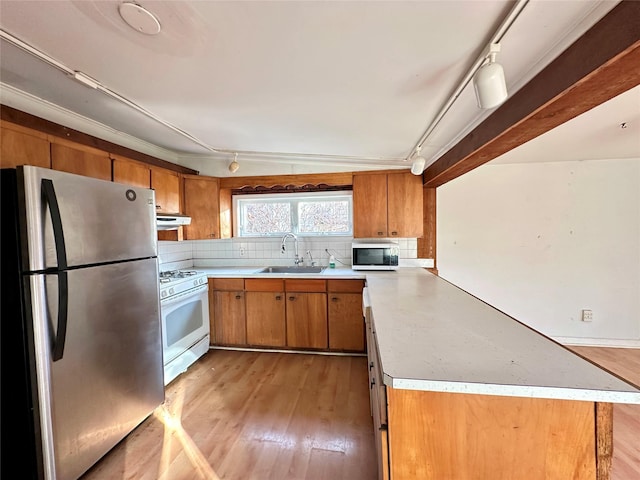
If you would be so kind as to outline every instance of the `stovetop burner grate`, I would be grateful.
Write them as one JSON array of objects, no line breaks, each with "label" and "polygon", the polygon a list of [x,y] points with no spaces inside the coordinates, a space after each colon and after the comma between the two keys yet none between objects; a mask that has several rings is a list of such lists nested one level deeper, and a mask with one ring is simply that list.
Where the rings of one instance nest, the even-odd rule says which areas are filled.
[{"label": "stovetop burner grate", "polygon": [[199,274],[194,270],[173,270],[171,271],[160,272],[159,277],[161,283],[165,283],[169,282],[174,279],[184,278]]}]

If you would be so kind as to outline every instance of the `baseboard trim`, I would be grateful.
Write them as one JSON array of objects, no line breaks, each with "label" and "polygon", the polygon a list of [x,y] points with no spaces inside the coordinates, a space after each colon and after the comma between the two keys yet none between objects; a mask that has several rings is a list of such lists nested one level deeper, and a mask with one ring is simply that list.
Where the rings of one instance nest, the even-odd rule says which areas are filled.
[{"label": "baseboard trim", "polygon": [[620,348],[640,348],[640,339],[636,340],[616,339],[589,338],[571,337],[551,337],[556,341],[564,345],[577,346],[609,347]]},{"label": "baseboard trim", "polygon": [[326,351],[304,350],[268,348],[237,347],[231,347],[214,345],[210,345],[209,350],[226,350],[241,351],[254,352],[277,353],[306,354],[340,356],[354,356],[365,357],[367,353],[349,352],[334,352]]}]

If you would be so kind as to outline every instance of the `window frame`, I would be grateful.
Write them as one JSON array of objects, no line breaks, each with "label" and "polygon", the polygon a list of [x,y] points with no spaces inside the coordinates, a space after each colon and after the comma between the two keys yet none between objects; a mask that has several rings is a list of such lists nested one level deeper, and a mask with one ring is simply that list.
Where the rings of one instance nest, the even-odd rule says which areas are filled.
[{"label": "window frame", "polygon": [[[284,233],[278,233],[263,235],[240,235],[241,209],[241,202],[245,200],[259,200],[280,201],[285,200],[292,204],[292,221],[293,223],[291,232],[295,234],[299,237],[316,237],[320,238],[349,237],[353,237],[353,195],[351,190],[342,190],[338,191],[304,192],[279,193],[249,194],[232,195],[233,221],[233,238],[260,238],[264,239],[275,238],[279,238]],[[346,232],[332,233],[298,233],[299,226],[296,224],[298,219],[298,203],[308,201],[319,198],[329,198],[335,197],[348,198],[349,204],[349,219],[350,231]]]}]

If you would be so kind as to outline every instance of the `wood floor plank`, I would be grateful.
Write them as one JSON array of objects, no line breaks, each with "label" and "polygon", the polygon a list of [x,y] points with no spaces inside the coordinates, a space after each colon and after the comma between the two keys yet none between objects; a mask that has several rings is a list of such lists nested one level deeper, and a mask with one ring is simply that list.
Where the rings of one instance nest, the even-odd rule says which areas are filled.
[{"label": "wood floor plank", "polygon": [[[628,480],[640,478],[640,405],[614,404],[613,417],[613,456],[611,472],[611,480]],[[573,351],[624,379],[636,385],[640,385],[640,349],[624,348],[596,347],[570,346]]]},{"label": "wood floor plank", "polygon": [[83,476],[82,480],[130,479],[135,480],[225,479],[234,480],[375,479],[375,451],[372,422],[368,406],[368,381],[365,357],[211,350],[166,388],[166,401],[144,422]]}]

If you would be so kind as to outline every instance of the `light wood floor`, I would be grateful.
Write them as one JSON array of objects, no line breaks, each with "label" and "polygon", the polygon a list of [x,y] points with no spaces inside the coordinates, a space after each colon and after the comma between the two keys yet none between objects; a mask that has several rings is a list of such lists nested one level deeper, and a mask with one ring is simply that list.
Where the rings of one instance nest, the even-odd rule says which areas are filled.
[{"label": "light wood floor", "polygon": [[[166,403],[83,476],[81,480],[177,480],[216,479],[243,480],[316,480],[331,479],[368,480],[377,478],[373,432],[368,396],[368,383],[365,357],[353,357],[243,352],[212,350],[167,387]],[[611,480],[640,479],[640,405],[614,405],[614,451]],[[636,384],[640,384],[640,349],[573,347],[577,353]]]},{"label": "light wood floor", "polygon": [[[614,404],[614,444],[611,480],[633,480],[640,479],[640,405]],[[576,347],[570,347],[575,352],[635,385],[640,387],[640,349],[611,348],[597,347]]]},{"label": "light wood floor", "polygon": [[167,387],[165,404],[83,476],[83,480],[114,479],[175,480],[215,479],[246,480],[288,479],[333,480],[364,480],[377,478],[372,420],[370,415],[367,365],[365,357],[243,352],[212,350]]}]

